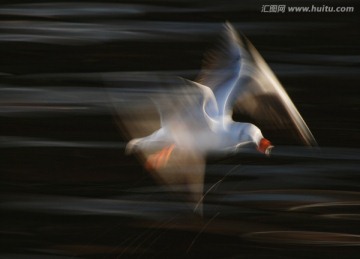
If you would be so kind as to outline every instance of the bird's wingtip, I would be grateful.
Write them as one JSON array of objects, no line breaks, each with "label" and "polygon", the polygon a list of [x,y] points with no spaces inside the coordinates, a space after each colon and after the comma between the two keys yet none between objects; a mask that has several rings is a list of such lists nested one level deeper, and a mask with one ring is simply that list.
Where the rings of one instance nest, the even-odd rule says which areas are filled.
[{"label": "bird's wingtip", "polygon": [[224,24],[224,28],[226,31],[234,33],[235,32],[235,28],[234,27],[231,23],[231,22],[227,20]]},{"label": "bird's wingtip", "polygon": [[233,28],[233,26],[229,20],[226,20],[224,23],[224,27],[229,28]]}]

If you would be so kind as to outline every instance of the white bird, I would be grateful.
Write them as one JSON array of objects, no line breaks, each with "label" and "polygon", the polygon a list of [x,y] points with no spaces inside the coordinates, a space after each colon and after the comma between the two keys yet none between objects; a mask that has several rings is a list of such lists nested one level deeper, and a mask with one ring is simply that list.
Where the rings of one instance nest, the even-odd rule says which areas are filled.
[{"label": "white bird", "polygon": [[205,65],[196,82],[184,80],[184,85],[190,86],[183,91],[191,89],[196,91],[175,99],[166,95],[156,104],[160,114],[161,122],[161,128],[148,136],[132,139],[128,144],[126,150],[129,154],[135,151],[142,157],[144,165],[153,176],[161,182],[174,187],[181,186],[185,187],[196,210],[200,213],[203,194],[205,159],[209,153],[227,153],[252,144],[262,153],[269,155],[273,147],[270,141],[265,138],[259,128],[253,124],[233,121],[232,116],[234,107],[243,113],[264,123],[280,129],[289,128],[307,145],[316,145],[316,141],[299,113],[281,85],[269,67],[249,41],[243,36],[239,36],[230,23],[226,23],[223,30],[221,47],[207,56],[205,60]]}]

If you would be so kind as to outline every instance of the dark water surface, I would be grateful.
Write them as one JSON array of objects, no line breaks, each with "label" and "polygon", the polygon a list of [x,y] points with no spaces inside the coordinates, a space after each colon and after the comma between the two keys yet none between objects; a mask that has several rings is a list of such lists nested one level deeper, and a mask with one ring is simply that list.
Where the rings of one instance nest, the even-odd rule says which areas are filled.
[{"label": "dark water surface", "polygon": [[[359,125],[360,39],[356,1],[341,1],[341,6],[355,6],[354,13],[260,13],[262,4],[282,4],[296,6],[322,5],[339,6],[339,1],[296,1],[264,2],[246,1],[97,1],[58,2],[9,1],[0,5],[0,155],[1,229],[0,258],[318,258],[358,258],[360,250],[360,142]],[[155,183],[134,157],[124,155],[126,139],[118,129],[112,111],[108,93],[123,101],[131,101],[137,93],[151,92],[161,78],[179,76],[194,79],[199,71],[204,52],[215,44],[222,25],[227,20],[250,39],[274,71],[308,124],[319,144],[319,149],[313,150],[298,146],[289,146],[279,140],[271,158],[265,158],[253,153],[238,154],[226,159],[209,160],[207,164],[203,219],[193,214],[180,193],[175,195]]]}]

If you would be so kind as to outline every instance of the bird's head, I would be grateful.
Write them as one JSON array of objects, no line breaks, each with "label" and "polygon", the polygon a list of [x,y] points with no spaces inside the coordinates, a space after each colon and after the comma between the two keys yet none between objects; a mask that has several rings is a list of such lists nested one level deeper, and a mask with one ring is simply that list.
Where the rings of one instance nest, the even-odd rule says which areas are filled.
[{"label": "bird's head", "polygon": [[255,144],[258,151],[268,156],[269,156],[273,147],[271,143],[268,139],[264,138],[259,128],[253,124],[249,123],[236,123],[237,129],[240,132],[238,136],[238,142],[243,143],[250,143],[248,142]]}]

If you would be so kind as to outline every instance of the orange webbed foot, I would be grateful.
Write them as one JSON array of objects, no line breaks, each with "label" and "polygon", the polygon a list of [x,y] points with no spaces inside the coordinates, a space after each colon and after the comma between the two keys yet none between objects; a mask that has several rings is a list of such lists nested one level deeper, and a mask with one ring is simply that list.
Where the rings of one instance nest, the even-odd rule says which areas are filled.
[{"label": "orange webbed foot", "polygon": [[167,165],[169,159],[175,147],[175,145],[173,144],[171,145],[166,147],[161,150],[162,151],[156,152],[156,153],[149,156],[148,157],[145,164],[145,168],[148,170],[157,170],[163,168]]}]

